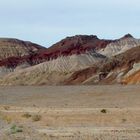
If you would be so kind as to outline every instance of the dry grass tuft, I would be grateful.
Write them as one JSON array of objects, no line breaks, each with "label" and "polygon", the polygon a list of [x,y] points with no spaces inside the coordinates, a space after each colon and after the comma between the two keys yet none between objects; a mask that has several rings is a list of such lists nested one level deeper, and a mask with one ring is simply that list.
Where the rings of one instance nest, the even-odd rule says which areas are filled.
[{"label": "dry grass tuft", "polygon": [[34,115],[33,117],[32,115],[32,120],[36,122],[36,121],[40,121],[41,119],[41,115]]}]

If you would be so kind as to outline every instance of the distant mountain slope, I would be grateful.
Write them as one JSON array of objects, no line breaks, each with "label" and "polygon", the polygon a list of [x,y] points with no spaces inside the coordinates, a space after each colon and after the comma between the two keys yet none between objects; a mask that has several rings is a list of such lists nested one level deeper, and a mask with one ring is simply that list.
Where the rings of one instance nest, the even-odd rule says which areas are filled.
[{"label": "distant mountain slope", "polygon": [[[93,52],[93,53],[80,54],[78,55],[74,54],[69,56],[62,56],[56,59],[49,61],[44,62],[40,64],[34,66],[21,70],[16,71],[7,75],[2,79],[1,84],[4,85],[6,84],[11,85],[28,85],[37,84],[35,85],[42,84],[57,84],[62,82],[63,83],[66,78],[74,72],[80,70],[84,69],[91,66],[96,63],[99,62],[100,62],[107,58],[106,57],[97,53]],[[63,75],[63,79],[62,77]]]},{"label": "distant mountain slope", "polygon": [[[127,76],[127,75],[133,68],[133,64],[134,65],[140,62],[140,46],[133,48],[123,53],[113,57],[112,58],[107,60],[108,61],[103,61],[103,62],[97,65],[95,65],[92,67],[82,70],[76,72],[72,74],[70,78],[65,81],[66,84],[107,84],[120,83],[125,84],[125,82],[123,79],[123,77]],[[135,69],[136,71],[140,70],[140,66],[139,68]],[[132,73],[128,76],[132,76],[130,75],[134,73]]]},{"label": "distant mountain slope", "polygon": [[[23,61],[31,63],[32,65],[39,64],[39,63],[56,59],[61,56],[69,56],[74,54],[78,55],[79,54],[83,54],[87,52],[94,51],[108,57],[121,53],[127,50],[137,46],[140,45],[140,40],[138,39],[133,38],[129,33],[127,36],[126,34],[123,38],[116,40],[106,40],[100,39],[96,36],[90,35],[91,36],[85,35],[77,35],[72,37],[68,37],[53,45],[47,49],[46,48],[42,49],[42,47],[36,44],[29,42],[25,42],[20,40],[14,39],[1,39],[0,44],[4,44],[0,46],[0,48],[3,53],[0,53],[1,58],[5,59],[6,60],[0,61],[0,66],[4,66],[6,63],[8,67],[15,67],[21,64],[22,62]],[[42,51],[37,51],[40,50]]]},{"label": "distant mountain slope", "polygon": [[[40,85],[45,84],[49,85],[70,84],[114,84],[119,83],[123,84],[127,83],[124,79],[131,76],[131,71],[136,70],[135,65],[140,62],[140,47],[140,40],[133,37],[129,34],[128,34],[123,37],[119,39],[115,40],[104,40],[100,39],[95,36],[79,35],[71,37],[68,37],[64,39],[50,47],[51,48],[46,49],[42,47],[37,51],[35,53],[31,51],[28,55],[12,57],[9,57],[0,61],[0,75],[1,73],[0,85]],[[5,75],[6,71],[10,74]]]},{"label": "distant mountain slope", "polygon": [[[12,71],[17,67],[20,66],[21,68],[30,66],[32,63],[30,58],[34,55],[45,50],[46,50],[46,48],[34,43],[26,41],[24,41],[16,39],[4,38],[0,38],[0,76],[2,76],[4,74],[8,73]],[[24,66],[21,66],[22,65]]]},{"label": "distant mountain slope", "polygon": [[134,47],[136,47],[140,45],[140,39],[135,39],[132,35],[128,34],[118,40],[113,41],[115,42],[110,43],[104,48],[98,51],[98,53],[99,53],[108,57],[117,55],[118,54],[122,53]]},{"label": "distant mountain slope", "polygon": [[2,57],[3,61],[0,61],[0,66],[4,66],[6,64],[9,66],[7,67],[12,67],[14,65],[15,67],[22,63],[22,61],[27,61],[33,64],[34,65],[43,62],[55,59],[61,56],[69,56],[75,54],[82,54],[87,52],[106,47],[107,44],[113,41],[109,40],[102,40],[97,38],[97,36],[90,35],[92,36],[84,35],[76,35],[78,36],[68,37],[46,49],[42,50],[38,52],[38,48],[39,50],[41,46],[28,42],[20,41],[22,40],[12,39],[1,39],[0,44],[1,51],[5,52],[4,53],[0,53],[1,57]]},{"label": "distant mountain slope", "polygon": [[75,35],[77,36],[68,37],[53,45],[49,48],[49,52],[52,52],[60,50],[63,55],[63,52],[65,56],[65,51],[69,53],[67,54],[74,54],[72,53],[77,54],[82,53],[86,51],[93,50],[100,50],[101,48],[105,48],[107,44],[111,43],[112,42],[114,41],[110,40],[100,39],[95,35]]},{"label": "distant mountain slope", "polygon": [[83,54],[87,52],[99,50],[106,47],[106,45],[114,41],[110,40],[106,40],[100,39],[96,36],[92,35],[75,35],[77,36],[68,37],[58,42],[47,49],[47,51],[45,51],[39,54],[33,56],[33,62],[42,62],[51,60],[56,59],[61,56],[69,56],[74,54],[78,55],[79,54]]},{"label": "distant mountain slope", "polygon": [[4,38],[0,38],[0,60],[5,59],[9,57],[21,57],[27,55],[29,55],[40,50],[44,48],[44,47],[41,46],[34,43],[29,42],[16,39]]},{"label": "distant mountain slope", "polygon": [[[10,71],[14,71],[14,69],[24,68],[29,66],[39,64],[46,61],[51,61],[56,59],[60,57],[75,55],[90,53],[90,55],[93,51],[98,50],[105,47],[109,43],[113,41],[109,40],[102,40],[97,38],[97,36],[90,35],[92,36],[84,35],[75,35],[77,36],[69,37],[68,37],[57,43],[51,46],[50,48],[46,49],[41,49],[40,48],[40,46],[29,42],[25,42],[20,40],[14,39],[1,39],[2,44],[1,48],[3,49],[4,47],[5,52],[2,54],[3,58],[4,59],[0,60],[0,74],[5,72],[6,70],[9,74]],[[37,51],[39,48],[40,50],[38,51]],[[92,62],[91,60],[90,64]]]}]

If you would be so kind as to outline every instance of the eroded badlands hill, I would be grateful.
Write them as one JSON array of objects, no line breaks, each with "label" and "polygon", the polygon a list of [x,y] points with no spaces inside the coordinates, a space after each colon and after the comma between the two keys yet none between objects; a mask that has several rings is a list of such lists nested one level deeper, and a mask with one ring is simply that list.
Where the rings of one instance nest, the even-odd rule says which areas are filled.
[{"label": "eroded badlands hill", "polygon": [[[134,74],[133,69],[136,73],[139,69],[139,67],[135,68],[140,61],[140,47],[136,47],[140,45],[140,39],[136,39],[129,34],[128,34],[123,37],[119,39],[115,40],[106,40],[100,39],[96,36],[79,35],[71,37],[68,37],[55,44],[49,48],[39,51],[35,53],[23,56],[21,60],[27,60],[25,61],[31,65],[26,68],[22,68],[18,69],[17,66],[19,67],[22,63],[22,61],[16,61],[19,59],[12,59],[10,64],[11,64],[15,63],[16,68],[14,68],[13,72],[8,74],[0,79],[0,85],[41,85],[45,84],[49,85],[72,84],[105,84],[124,83],[122,84],[132,83],[132,82],[126,82],[131,80],[124,80],[130,77]],[[140,83],[137,81],[133,80],[133,83]],[[3,60],[3,66],[6,64]],[[13,65],[10,65],[10,69]]]},{"label": "eroded badlands hill", "polygon": [[18,67],[18,68],[22,67],[21,68],[27,67],[33,64],[32,63],[31,59],[33,55],[38,54],[38,53],[43,51],[47,49],[39,45],[28,41],[24,41],[16,39],[4,38],[0,38],[0,76],[6,73],[8,73],[12,71]]},{"label": "eroded badlands hill", "polygon": [[140,66],[140,46],[138,46],[126,51],[126,52],[123,53],[110,58],[111,59],[106,60],[102,62],[97,65],[93,65],[93,66],[86,69],[81,70],[76,72],[72,74],[70,78],[65,81],[68,84],[108,84],[113,84],[117,83],[126,84],[130,84],[128,83],[135,84],[140,83],[140,78],[138,74],[139,74]]},{"label": "eroded badlands hill", "polygon": [[43,48],[43,47],[34,43],[29,42],[16,39],[4,38],[0,38],[0,60],[5,59],[11,57],[21,57],[23,56],[32,54],[38,51]]}]

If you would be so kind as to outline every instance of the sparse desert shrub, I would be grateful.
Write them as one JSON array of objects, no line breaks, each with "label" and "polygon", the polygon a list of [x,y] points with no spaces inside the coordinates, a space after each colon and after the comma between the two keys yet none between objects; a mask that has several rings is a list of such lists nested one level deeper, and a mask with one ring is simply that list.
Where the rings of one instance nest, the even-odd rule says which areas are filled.
[{"label": "sparse desert shrub", "polygon": [[15,125],[13,125],[10,129],[11,134],[20,133],[18,132],[23,132],[23,129],[22,128],[24,127],[20,126],[19,127]]},{"label": "sparse desert shrub", "polygon": [[12,120],[10,117],[11,116],[3,115],[2,114],[1,119],[5,121],[9,124],[13,121]]},{"label": "sparse desert shrub", "polygon": [[34,115],[33,117],[32,115],[32,120],[35,121],[40,121],[41,120],[41,116],[39,115]]},{"label": "sparse desert shrub", "polygon": [[25,118],[30,118],[32,115],[28,113],[26,113],[21,116]]},{"label": "sparse desert shrub", "polygon": [[36,107],[35,103],[34,105],[33,103],[33,107]]},{"label": "sparse desert shrub", "polygon": [[128,120],[124,118],[123,117],[122,122],[126,122]]},{"label": "sparse desert shrub", "polygon": [[64,74],[65,75],[67,75],[69,73],[65,71]]},{"label": "sparse desert shrub", "polygon": [[106,109],[102,109],[101,112],[102,113],[107,113],[107,110]]},{"label": "sparse desert shrub", "polygon": [[5,106],[3,107],[5,110],[9,110],[11,108],[9,106]]}]

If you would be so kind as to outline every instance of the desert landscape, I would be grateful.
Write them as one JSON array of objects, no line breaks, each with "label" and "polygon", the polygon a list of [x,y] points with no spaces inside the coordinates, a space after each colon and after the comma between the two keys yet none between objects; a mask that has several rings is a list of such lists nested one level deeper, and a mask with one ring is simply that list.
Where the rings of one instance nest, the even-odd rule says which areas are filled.
[{"label": "desert landscape", "polygon": [[119,0],[115,1],[111,0],[0,0],[0,94],[0,140],[140,140],[140,33],[140,22],[139,18],[140,8],[140,0]]},{"label": "desert landscape", "polygon": [[42,46],[28,41],[23,41],[18,39],[8,38],[0,38],[0,120],[0,140],[136,140],[140,139],[140,93],[140,39],[136,39],[129,33],[118,39],[112,40],[99,39],[96,35],[79,35],[67,37],[48,48]]},{"label": "desert landscape", "polygon": [[0,139],[3,140],[64,140],[62,139],[71,140],[77,140],[81,139],[86,140],[138,140],[140,137],[140,104],[139,100],[140,96],[139,92],[140,90],[140,85],[131,85],[127,86],[117,85],[103,85],[101,86],[24,86],[0,87]]}]

